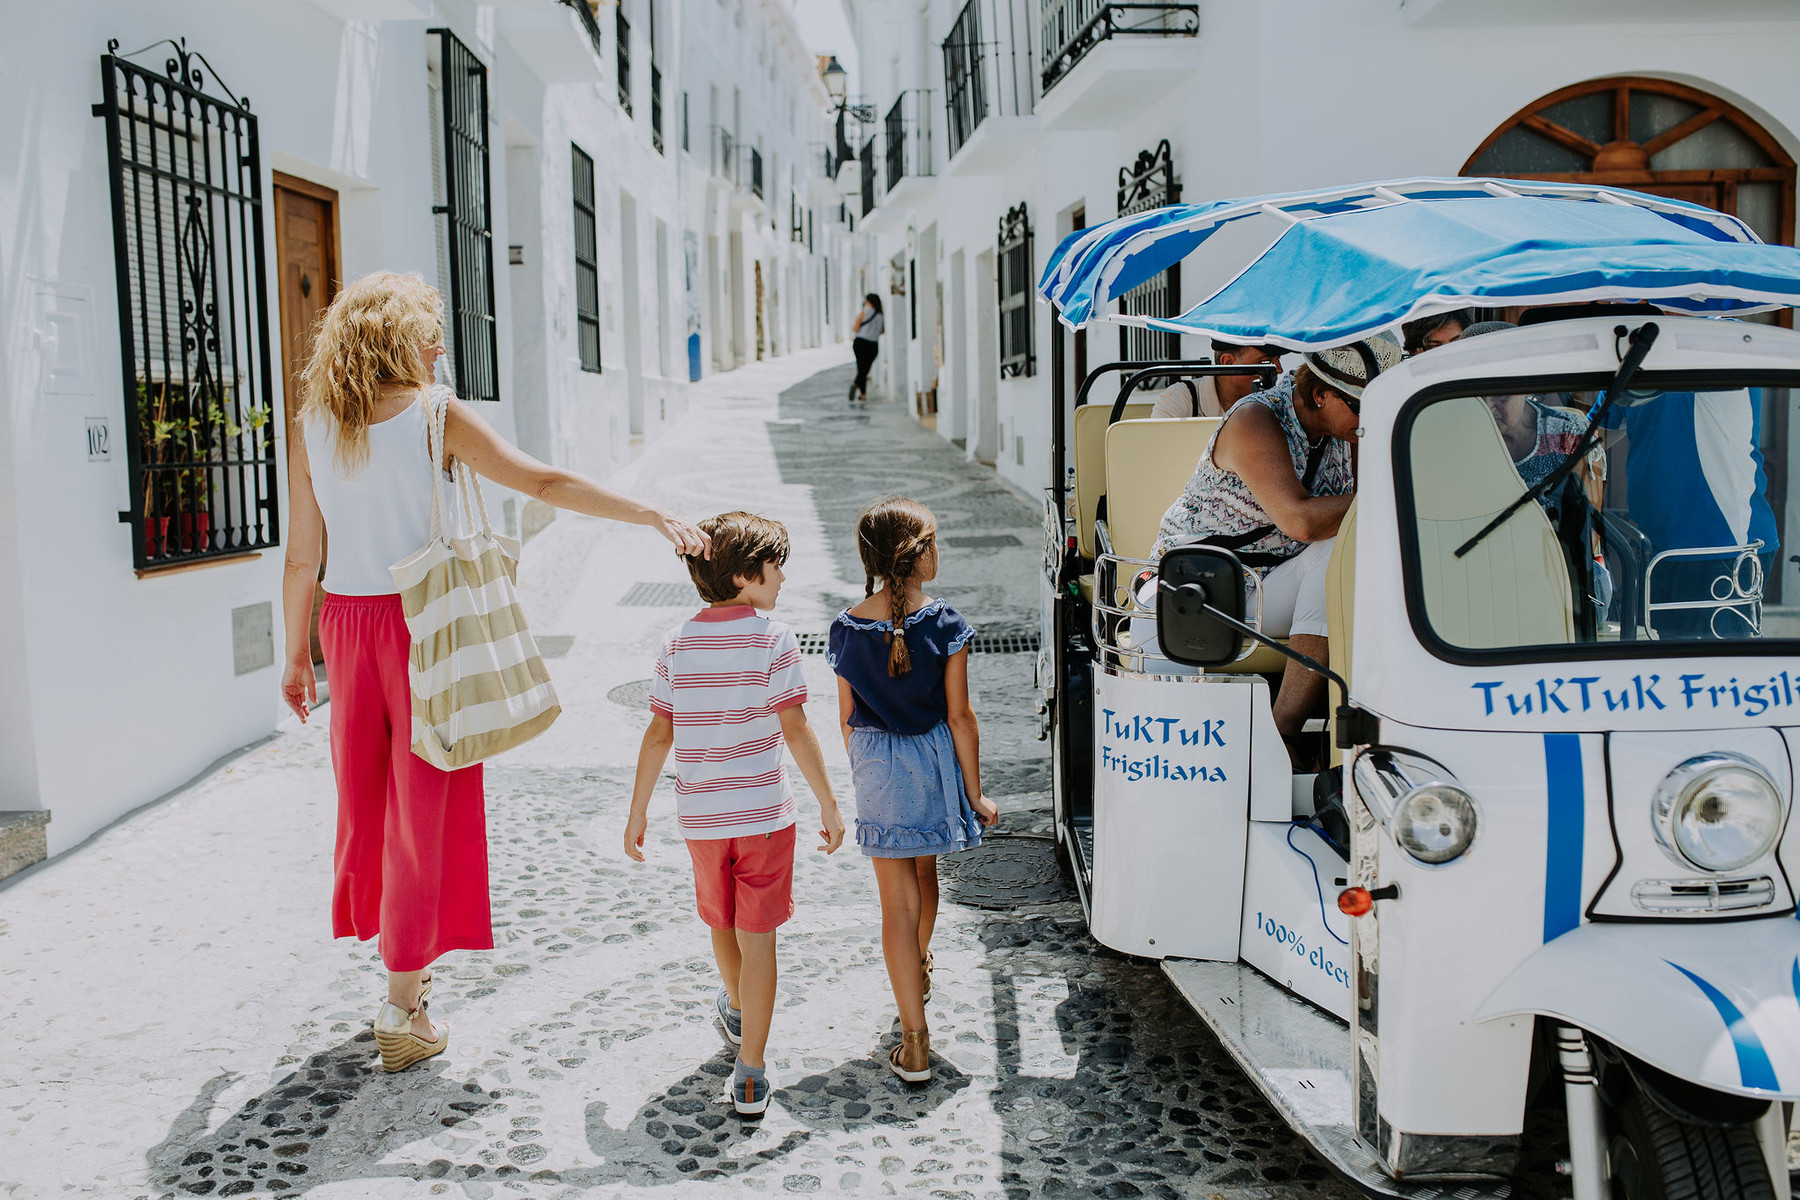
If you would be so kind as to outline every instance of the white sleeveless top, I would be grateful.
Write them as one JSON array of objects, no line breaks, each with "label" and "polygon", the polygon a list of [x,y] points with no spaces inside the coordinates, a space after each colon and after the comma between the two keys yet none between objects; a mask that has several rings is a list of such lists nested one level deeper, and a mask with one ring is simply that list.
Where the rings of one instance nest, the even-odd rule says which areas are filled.
[{"label": "white sleeveless top", "polygon": [[315,495],[328,533],[325,591],[343,595],[374,595],[398,593],[389,568],[424,545],[430,536],[433,477],[427,444],[426,404],[423,392],[410,406],[394,417],[367,427],[369,457],[361,470],[347,478],[336,467],[329,417],[306,421],[304,435]]}]

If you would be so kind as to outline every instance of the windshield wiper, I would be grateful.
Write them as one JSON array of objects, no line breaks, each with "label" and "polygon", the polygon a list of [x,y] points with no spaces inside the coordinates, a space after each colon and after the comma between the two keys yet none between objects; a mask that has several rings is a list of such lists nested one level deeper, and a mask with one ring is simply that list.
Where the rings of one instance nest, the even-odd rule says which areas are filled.
[{"label": "windshield wiper", "polygon": [[[1567,458],[1535,485],[1518,497],[1479,531],[1454,551],[1454,557],[1461,558],[1477,546],[1528,502],[1534,502],[1568,477],[1580,464],[1602,435],[1604,421],[1616,400],[1627,390],[1660,332],[1655,322],[1648,322],[1629,334],[1630,347],[1605,390],[1604,399],[1594,412],[1581,440]],[[1625,327],[1619,326],[1615,335],[1625,335]]]}]

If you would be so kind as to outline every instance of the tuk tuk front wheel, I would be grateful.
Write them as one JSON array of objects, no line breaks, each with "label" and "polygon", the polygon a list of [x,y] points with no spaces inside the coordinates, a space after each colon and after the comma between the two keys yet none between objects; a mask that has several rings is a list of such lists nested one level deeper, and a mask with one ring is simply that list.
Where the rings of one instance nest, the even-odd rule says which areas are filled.
[{"label": "tuk tuk front wheel", "polygon": [[1613,1107],[1609,1145],[1613,1200],[1777,1200],[1753,1124],[1707,1125],[1682,1120],[1662,1110],[1634,1087],[1624,1102]]}]

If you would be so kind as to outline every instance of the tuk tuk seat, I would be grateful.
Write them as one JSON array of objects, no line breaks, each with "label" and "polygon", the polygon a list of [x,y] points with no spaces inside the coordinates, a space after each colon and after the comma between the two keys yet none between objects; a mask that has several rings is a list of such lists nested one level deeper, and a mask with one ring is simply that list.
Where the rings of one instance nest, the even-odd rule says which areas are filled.
[{"label": "tuk tuk seat", "polygon": [[1421,577],[1430,624],[1438,636],[1453,646],[1470,649],[1569,643],[1574,640],[1570,581],[1563,549],[1539,504],[1529,502],[1461,559],[1454,551],[1526,490],[1485,401],[1476,396],[1431,403],[1414,419],[1409,447]]},{"label": "tuk tuk seat", "polygon": [[[1100,501],[1107,493],[1107,463],[1104,445],[1112,406],[1105,404],[1085,404],[1074,408],[1071,441],[1078,553],[1089,560],[1096,554],[1094,527]],[[1132,402],[1125,406],[1122,419],[1147,419],[1153,407],[1152,402]],[[1091,601],[1092,584],[1085,588]]]},{"label": "tuk tuk seat", "polygon": [[[1163,514],[1184,489],[1221,418],[1195,418],[1122,420],[1105,431],[1105,454],[1109,487],[1107,526],[1115,554],[1128,558],[1149,559]],[[1274,651],[1259,645],[1249,656],[1230,665],[1208,670],[1224,674],[1265,674],[1282,672],[1287,660]]]}]

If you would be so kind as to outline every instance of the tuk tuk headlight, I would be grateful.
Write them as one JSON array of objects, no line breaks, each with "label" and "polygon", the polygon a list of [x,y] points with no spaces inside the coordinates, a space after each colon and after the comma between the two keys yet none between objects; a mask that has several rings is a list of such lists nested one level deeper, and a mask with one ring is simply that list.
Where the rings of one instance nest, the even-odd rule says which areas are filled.
[{"label": "tuk tuk headlight", "polygon": [[1452,861],[1465,853],[1475,837],[1478,820],[1476,807],[1471,796],[1459,787],[1443,783],[1432,783],[1415,788],[1401,797],[1394,807],[1390,827],[1399,846],[1410,856],[1424,864],[1439,865]]},{"label": "tuk tuk headlight", "polygon": [[1653,827],[1661,847],[1678,863],[1713,873],[1740,870],[1768,854],[1774,847],[1783,827],[1784,803],[1779,789],[1767,772],[1751,760],[1732,753],[1721,752],[1694,757],[1678,765],[1660,784],[1652,806]]}]

